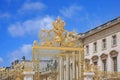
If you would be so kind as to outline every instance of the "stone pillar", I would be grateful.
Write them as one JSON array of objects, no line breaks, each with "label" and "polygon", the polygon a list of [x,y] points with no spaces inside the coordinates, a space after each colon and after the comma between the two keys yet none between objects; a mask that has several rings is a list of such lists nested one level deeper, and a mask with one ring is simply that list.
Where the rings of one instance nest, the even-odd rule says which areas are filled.
[{"label": "stone pillar", "polygon": [[63,57],[60,57],[60,80],[64,80],[64,66]]},{"label": "stone pillar", "polygon": [[85,72],[84,75],[84,80],[93,80],[95,74],[93,73],[95,72]]},{"label": "stone pillar", "polygon": [[67,55],[66,58],[66,80],[70,80],[70,67],[69,63],[70,63],[69,59],[69,55]]},{"label": "stone pillar", "polygon": [[[110,56],[108,56],[107,63],[107,71],[113,71],[113,69],[112,66],[113,68],[112,64],[112,60]],[[108,67],[108,65],[109,65],[109,66]]]},{"label": "stone pillar", "polygon": [[76,72],[75,59],[75,52],[72,52],[73,58],[73,66],[72,64],[73,69],[72,67],[73,73],[72,72],[73,79],[71,80],[76,80],[75,74],[76,76]]},{"label": "stone pillar", "polygon": [[23,72],[24,76],[24,80],[33,80],[33,75],[36,73],[32,72]]}]

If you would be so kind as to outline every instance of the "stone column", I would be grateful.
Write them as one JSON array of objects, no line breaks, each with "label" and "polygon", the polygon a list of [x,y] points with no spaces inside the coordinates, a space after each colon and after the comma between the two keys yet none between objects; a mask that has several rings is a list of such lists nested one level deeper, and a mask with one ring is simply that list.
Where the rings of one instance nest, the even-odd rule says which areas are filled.
[{"label": "stone column", "polygon": [[71,80],[76,80],[76,76],[75,78],[76,73],[76,69],[75,62],[75,52],[72,52],[73,58],[73,63],[72,68],[73,66],[72,70],[73,70],[72,76],[73,74],[73,79]]},{"label": "stone column", "polygon": [[66,80],[70,80],[70,67],[69,63],[70,63],[69,59],[69,55],[67,55],[66,58]]},{"label": "stone column", "polygon": [[33,80],[33,75],[36,73],[32,72],[23,72],[24,76],[24,80]]},{"label": "stone column", "polygon": [[[108,56],[107,63],[107,71],[113,71],[112,60],[110,56]],[[108,65],[109,65],[109,66],[108,67]]]},{"label": "stone column", "polygon": [[60,60],[60,80],[64,80],[64,66],[63,57],[61,55]]}]

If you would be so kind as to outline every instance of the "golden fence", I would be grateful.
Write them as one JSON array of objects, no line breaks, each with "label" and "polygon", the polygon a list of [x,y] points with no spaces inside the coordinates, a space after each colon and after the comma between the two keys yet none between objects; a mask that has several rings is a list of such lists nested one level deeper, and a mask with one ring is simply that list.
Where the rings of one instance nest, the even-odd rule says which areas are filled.
[{"label": "golden fence", "polygon": [[24,77],[23,73],[23,69],[22,71],[21,66],[20,64],[17,64],[12,68],[13,67],[9,68],[1,68],[0,71],[0,80],[23,80],[23,75]]},{"label": "golden fence", "polygon": [[88,72],[94,72],[95,73],[94,78],[93,80],[120,80],[120,72],[118,72],[112,71],[114,72],[110,71],[112,72],[108,71],[101,71],[99,66],[98,66],[91,64],[86,64],[85,70],[83,71]]},{"label": "golden fence", "polygon": [[99,73],[95,73],[94,80],[120,80],[120,72],[97,72]]}]

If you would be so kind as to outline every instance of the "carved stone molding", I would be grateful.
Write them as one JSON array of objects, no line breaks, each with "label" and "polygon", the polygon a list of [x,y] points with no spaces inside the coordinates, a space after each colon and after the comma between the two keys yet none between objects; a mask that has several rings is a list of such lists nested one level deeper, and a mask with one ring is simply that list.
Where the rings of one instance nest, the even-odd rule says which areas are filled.
[{"label": "carved stone molding", "polygon": [[117,57],[118,56],[118,52],[115,50],[114,50],[110,52],[110,56],[113,57]]},{"label": "carved stone molding", "polygon": [[100,56],[101,58],[101,60],[103,60],[107,59],[108,55],[104,53]]},{"label": "carved stone molding", "polygon": [[98,62],[99,57],[96,55],[95,54],[92,58],[92,62]]}]

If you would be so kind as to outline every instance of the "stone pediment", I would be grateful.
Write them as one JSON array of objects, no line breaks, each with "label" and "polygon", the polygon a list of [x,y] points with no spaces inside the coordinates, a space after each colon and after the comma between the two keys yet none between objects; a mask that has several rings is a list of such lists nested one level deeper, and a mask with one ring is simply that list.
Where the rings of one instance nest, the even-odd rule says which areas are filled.
[{"label": "stone pediment", "polygon": [[97,62],[99,58],[97,55],[94,55],[92,58],[93,63],[94,62]]},{"label": "stone pediment", "polygon": [[114,50],[110,52],[110,56],[113,57],[117,57],[118,56],[118,52],[115,50]]},{"label": "stone pediment", "polygon": [[85,63],[90,63],[90,59],[85,59]]},{"label": "stone pediment", "polygon": [[103,60],[107,59],[108,55],[104,53],[99,57]]}]

